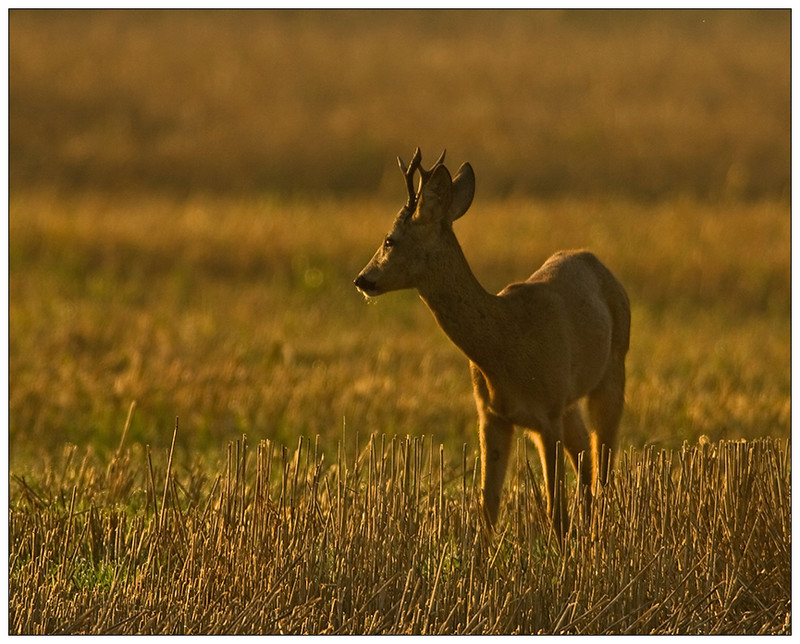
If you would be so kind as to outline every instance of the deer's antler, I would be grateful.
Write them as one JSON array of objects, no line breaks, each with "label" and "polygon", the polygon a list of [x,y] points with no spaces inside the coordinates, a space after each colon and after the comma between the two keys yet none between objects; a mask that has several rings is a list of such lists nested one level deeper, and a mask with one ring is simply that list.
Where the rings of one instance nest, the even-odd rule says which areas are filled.
[{"label": "deer's antler", "polygon": [[413,177],[415,170],[420,169],[421,157],[421,152],[418,146],[408,167],[398,155],[397,159],[399,166],[404,175],[408,193],[407,209],[412,210],[416,207],[416,193],[413,184]]},{"label": "deer's antler", "polygon": [[[415,208],[422,185],[428,180],[434,169],[444,161],[446,150],[443,151],[438,159],[428,171],[421,167],[421,152],[419,147],[417,147],[409,165],[407,166],[398,155],[397,159],[399,166],[404,175],[408,192],[408,199],[406,207],[411,210]],[[420,179],[419,190],[415,191],[413,185],[413,175],[417,169],[420,174]]]}]

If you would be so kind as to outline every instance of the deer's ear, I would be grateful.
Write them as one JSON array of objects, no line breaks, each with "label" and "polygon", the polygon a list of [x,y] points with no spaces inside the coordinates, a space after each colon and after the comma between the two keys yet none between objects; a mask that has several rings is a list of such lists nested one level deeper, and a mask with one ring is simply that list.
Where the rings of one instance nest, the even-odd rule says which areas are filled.
[{"label": "deer's ear", "polygon": [[450,174],[444,165],[439,165],[433,171],[431,175],[422,187],[419,205],[414,218],[421,222],[430,223],[448,216],[453,197],[453,186]]},{"label": "deer's ear", "polygon": [[450,205],[448,214],[451,221],[454,221],[463,215],[471,205],[474,196],[475,186],[475,179],[473,171],[469,163],[463,163],[459,169],[456,176],[452,182],[452,200]]}]

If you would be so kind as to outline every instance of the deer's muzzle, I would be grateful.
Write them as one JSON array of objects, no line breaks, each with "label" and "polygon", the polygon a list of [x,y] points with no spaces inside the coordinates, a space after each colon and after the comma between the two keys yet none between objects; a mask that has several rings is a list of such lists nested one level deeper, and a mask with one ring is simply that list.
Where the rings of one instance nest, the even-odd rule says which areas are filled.
[{"label": "deer's muzzle", "polygon": [[373,296],[378,294],[376,284],[364,276],[363,272],[354,280],[354,284],[359,291],[368,296]]}]

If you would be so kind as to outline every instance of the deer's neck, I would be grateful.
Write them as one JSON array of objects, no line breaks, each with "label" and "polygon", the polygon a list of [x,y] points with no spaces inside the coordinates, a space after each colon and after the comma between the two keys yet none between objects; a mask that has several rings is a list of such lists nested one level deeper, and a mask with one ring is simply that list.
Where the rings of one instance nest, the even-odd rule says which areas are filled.
[{"label": "deer's neck", "polygon": [[419,293],[441,327],[449,337],[472,361],[481,366],[492,354],[492,341],[496,336],[494,326],[498,319],[499,298],[487,292],[476,279],[470,268],[454,234],[450,234],[437,254],[437,260],[424,282],[418,286]]}]

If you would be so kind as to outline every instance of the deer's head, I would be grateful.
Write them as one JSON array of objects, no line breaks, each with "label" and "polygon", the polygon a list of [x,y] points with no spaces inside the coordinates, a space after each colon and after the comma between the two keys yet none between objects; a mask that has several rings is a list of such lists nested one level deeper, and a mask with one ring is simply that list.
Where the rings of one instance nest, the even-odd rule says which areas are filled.
[{"label": "deer's head", "polygon": [[[357,288],[366,295],[372,297],[389,291],[417,287],[420,281],[431,266],[446,237],[452,238],[452,223],[466,212],[473,199],[475,183],[473,171],[468,163],[462,164],[454,180],[443,163],[444,152],[429,171],[421,168],[421,151],[417,148],[408,167],[398,156],[398,163],[404,176],[408,193],[408,201],[397,215],[391,229],[370,261],[354,281]],[[414,191],[413,180],[416,170],[420,176],[418,189]]]}]

